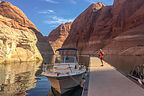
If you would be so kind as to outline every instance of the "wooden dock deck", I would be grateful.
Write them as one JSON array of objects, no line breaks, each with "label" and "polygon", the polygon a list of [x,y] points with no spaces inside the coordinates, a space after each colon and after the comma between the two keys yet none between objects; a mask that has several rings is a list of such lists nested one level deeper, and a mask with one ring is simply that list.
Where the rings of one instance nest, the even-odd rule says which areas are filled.
[{"label": "wooden dock deck", "polygon": [[90,67],[89,67],[90,69],[89,78],[88,91],[87,96],[144,96],[144,89],[137,85],[137,84],[130,80],[119,72],[113,67],[107,63],[105,62],[104,61],[104,66],[101,66],[101,63],[99,58],[95,57],[91,57],[90,60]]}]

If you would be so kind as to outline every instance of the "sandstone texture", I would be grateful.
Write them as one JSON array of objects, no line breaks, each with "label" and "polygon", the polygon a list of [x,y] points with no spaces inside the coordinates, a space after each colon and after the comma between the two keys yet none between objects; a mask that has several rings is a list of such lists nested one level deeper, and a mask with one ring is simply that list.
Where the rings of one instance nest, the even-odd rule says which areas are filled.
[{"label": "sandstone texture", "polygon": [[62,24],[55,29],[48,35],[47,39],[50,44],[55,52],[56,48],[57,49],[62,47],[63,43],[69,34],[71,27],[72,22],[67,23],[63,24]]},{"label": "sandstone texture", "polygon": [[136,0],[138,1],[132,0],[114,0],[114,4],[111,6],[105,6],[100,1],[99,3],[90,5],[90,6],[75,19],[71,26],[71,29],[68,36],[63,45],[63,47],[76,47],[80,50],[81,54],[96,54],[98,49],[102,48],[104,50],[105,54],[109,54],[130,55],[144,55],[144,10],[143,12],[144,6],[144,0]]},{"label": "sandstone texture", "polygon": [[[4,1],[0,1],[0,62],[4,62],[5,61],[9,62],[26,61],[41,60],[43,59],[40,53],[44,53],[44,51],[48,51],[52,49],[51,48],[49,44],[47,43],[46,39],[44,39],[42,35],[32,22],[31,22],[21,10],[15,6],[14,7],[11,3]],[[43,48],[41,48],[41,45],[44,45]]]}]

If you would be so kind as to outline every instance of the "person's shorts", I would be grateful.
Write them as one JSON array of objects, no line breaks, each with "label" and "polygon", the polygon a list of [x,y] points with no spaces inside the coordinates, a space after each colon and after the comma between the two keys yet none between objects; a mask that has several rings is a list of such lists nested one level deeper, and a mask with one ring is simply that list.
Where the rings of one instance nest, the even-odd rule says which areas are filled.
[{"label": "person's shorts", "polygon": [[103,60],[103,57],[100,57],[101,60]]}]

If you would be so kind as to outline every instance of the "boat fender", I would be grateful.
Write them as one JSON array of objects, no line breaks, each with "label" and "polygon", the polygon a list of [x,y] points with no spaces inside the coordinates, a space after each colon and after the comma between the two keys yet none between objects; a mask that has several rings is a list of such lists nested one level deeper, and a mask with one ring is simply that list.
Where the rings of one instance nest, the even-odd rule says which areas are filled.
[{"label": "boat fender", "polygon": [[84,88],[85,82],[85,80],[82,80],[80,84],[81,87]]},{"label": "boat fender", "polygon": [[138,80],[139,84],[142,85],[144,84],[142,82],[139,78]]}]

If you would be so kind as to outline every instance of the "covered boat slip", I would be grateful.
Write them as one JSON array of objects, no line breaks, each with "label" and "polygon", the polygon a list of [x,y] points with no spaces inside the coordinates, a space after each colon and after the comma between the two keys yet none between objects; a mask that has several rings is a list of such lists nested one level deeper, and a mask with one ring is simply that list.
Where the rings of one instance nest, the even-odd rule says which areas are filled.
[{"label": "covered boat slip", "polygon": [[[89,73],[89,77],[88,92],[83,92],[82,96],[144,96],[144,89],[137,85],[137,84],[130,80],[119,72],[113,67],[106,62],[104,62],[104,66],[102,68],[101,63],[101,62],[99,58],[95,57],[91,57],[90,60],[90,64],[89,68],[90,72]],[[87,91],[86,89],[85,91]]]}]

